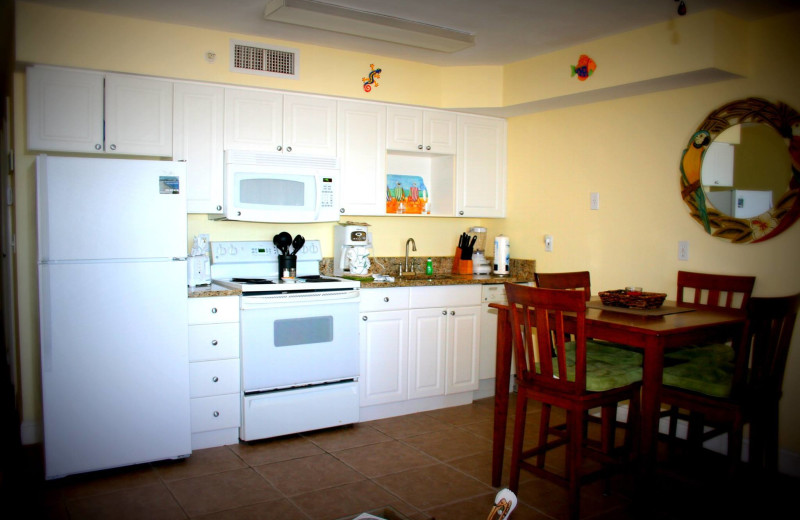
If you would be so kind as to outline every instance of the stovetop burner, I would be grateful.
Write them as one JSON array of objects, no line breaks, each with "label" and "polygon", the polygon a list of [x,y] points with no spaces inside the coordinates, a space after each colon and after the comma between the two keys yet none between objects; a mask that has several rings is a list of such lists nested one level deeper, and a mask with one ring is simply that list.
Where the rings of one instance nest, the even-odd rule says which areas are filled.
[{"label": "stovetop burner", "polygon": [[243,278],[235,277],[230,281],[246,284],[272,284],[276,282],[263,278]]}]

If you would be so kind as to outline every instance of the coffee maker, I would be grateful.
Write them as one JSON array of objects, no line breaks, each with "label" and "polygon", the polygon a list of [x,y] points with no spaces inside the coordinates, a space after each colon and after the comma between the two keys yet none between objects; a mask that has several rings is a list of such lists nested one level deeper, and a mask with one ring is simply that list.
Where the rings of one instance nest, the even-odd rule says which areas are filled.
[{"label": "coffee maker", "polygon": [[370,264],[369,257],[372,247],[371,234],[368,230],[368,224],[362,223],[356,224],[347,222],[334,227],[334,253],[333,272],[334,276],[341,276],[346,274],[359,275],[367,275]]},{"label": "coffee maker", "polygon": [[476,237],[472,258],[473,268],[473,274],[490,274],[492,269],[490,264],[485,256],[485,250],[487,231],[485,227],[473,227],[469,229],[468,234],[473,237]]}]

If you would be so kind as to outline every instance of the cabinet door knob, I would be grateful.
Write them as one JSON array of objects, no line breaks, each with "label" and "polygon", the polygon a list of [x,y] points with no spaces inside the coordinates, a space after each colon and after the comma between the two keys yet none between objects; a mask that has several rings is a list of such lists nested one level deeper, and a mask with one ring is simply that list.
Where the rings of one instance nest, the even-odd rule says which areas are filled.
[{"label": "cabinet door knob", "polygon": [[390,298],[388,297],[384,297],[384,302],[389,302],[390,300]]},{"label": "cabinet door knob", "polygon": [[222,206],[221,205],[217,205],[216,208],[217,211],[221,211],[222,210]]},{"label": "cabinet door knob", "polygon": [[111,144],[110,147],[111,150],[116,150],[116,146],[115,144]]},{"label": "cabinet door knob", "polygon": [[423,145],[419,144],[421,145],[418,145],[418,149],[421,150],[423,149]]},{"label": "cabinet door knob", "polygon": [[442,312],[443,313],[441,314],[446,316],[447,315],[447,311],[445,310],[443,310]]},{"label": "cabinet door knob", "polygon": [[218,312],[217,309],[218,308],[212,308],[211,311],[212,314],[216,314]]},{"label": "cabinet door knob", "polygon": [[214,411],[213,414],[214,417],[219,417],[220,413],[218,411]]},{"label": "cabinet door knob", "polygon": [[367,321],[368,319],[368,317],[366,316],[362,316],[362,321]]},{"label": "cabinet door knob", "polygon": [[218,345],[218,341],[216,340],[212,340],[211,343],[213,346],[217,346]]},{"label": "cabinet door knob", "polygon": [[102,149],[102,145],[100,144],[96,144],[95,147],[96,150],[100,150]]},{"label": "cabinet door knob", "polygon": [[290,146],[289,145],[286,149],[287,152],[291,152],[292,151],[292,147]]},{"label": "cabinet door knob", "polygon": [[213,382],[216,383],[220,380],[219,379],[217,376],[214,376],[212,379]]},{"label": "cabinet door knob", "polygon": [[450,315],[453,316],[451,315],[455,315],[455,311],[450,311]]},{"label": "cabinet door knob", "polygon": [[463,211],[459,211],[459,215],[464,215],[464,211],[462,210]]},{"label": "cabinet door knob", "polygon": [[340,213],[344,214],[345,212],[345,208],[340,208]]},{"label": "cabinet door knob", "polygon": [[277,147],[277,151],[282,151],[282,146],[278,145]]},{"label": "cabinet door knob", "polygon": [[241,216],[241,211],[237,211],[237,216]]},{"label": "cabinet door knob", "polygon": [[429,150],[427,151],[431,150],[431,148],[429,144],[427,147],[426,145],[426,150]]}]

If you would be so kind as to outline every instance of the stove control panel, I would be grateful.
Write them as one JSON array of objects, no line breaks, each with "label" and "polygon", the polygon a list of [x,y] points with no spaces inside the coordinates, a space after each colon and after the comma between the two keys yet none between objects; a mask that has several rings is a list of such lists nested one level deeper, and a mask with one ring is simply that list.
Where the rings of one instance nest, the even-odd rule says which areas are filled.
[{"label": "stove control panel", "polygon": [[[212,263],[254,263],[277,262],[280,251],[272,242],[264,241],[224,241],[222,242],[211,242],[211,253]],[[313,261],[322,260],[320,240],[307,240],[302,248],[297,253],[298,260]]]}]

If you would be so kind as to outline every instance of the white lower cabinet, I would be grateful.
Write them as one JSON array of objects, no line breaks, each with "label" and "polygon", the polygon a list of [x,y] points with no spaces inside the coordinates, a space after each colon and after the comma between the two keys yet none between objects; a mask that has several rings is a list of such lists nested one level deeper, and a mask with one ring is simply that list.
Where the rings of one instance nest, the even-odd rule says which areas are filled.
[{"label": "white lower cabinet", "polygon": [[480,328],[480,285],[372,289],[362,290],[360,339],[361,351],[361,421],[469,403],[472,399],[472,391],[478,388],[478,371]]},{"label": "white lower cabinet", "polygon": [[235,296],[226,297],[189,298],[189,344],[192,450],[238,443],[241,412],[238,306],[239,298]]}]

